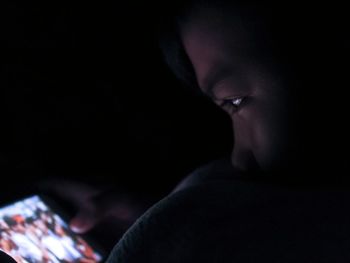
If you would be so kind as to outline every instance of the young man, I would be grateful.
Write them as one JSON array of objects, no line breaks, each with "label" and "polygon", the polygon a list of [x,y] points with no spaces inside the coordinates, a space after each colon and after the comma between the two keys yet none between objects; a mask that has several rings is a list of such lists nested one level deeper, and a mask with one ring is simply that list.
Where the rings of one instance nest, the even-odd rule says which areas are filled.
[{"label": "young man", "polygon": [[108,262],[327,262],[348,262],[350,258],[348,247],[350,228],[347,223],[350,218],[346,208],[350,197],[346,190],[348,181],[346,152],[348,145],[345,89],[347,48],[345,32],[345,21],[340,7],[319,4],[308,6],[304,3],[274,3],[267,1],[198,1],[189,1],[173,9],[174,16],[162,22],[162,45],[166,60],[177,76],[189,85],[194,86],[229,114],[233,127],[234,145],[231,160],[232,166],[218,162],[198,171],[183,181],[174,193],[155,205],[130,229],[114,249]]},{"label": "young man", "polygon": [[[195,1],[181,10],[175,17],[171,33],[165,29],[163,47],[167,61],[179,78],[199,88],[201,92],[226,111],[232,121],[235,143],[232,154],[232,165],[241,172],[255,171],[264,172],[269,175],[283,172],[295,177],[295,171],[310,169],[314,171],[322,165],[321,170],[328,169],[332,171],[340,166],[341,158],[333,159],[335,150],[339,150],[339,144],[345,143],[344,106],[340,94],[344,93],[346,47],[342,21],[333,17],[331,7],[311,6],[284,3],[279,6],[268,1],[202,1]],[[327,16],[321,11],[328,11]]]},{"label": "young man", "polygon": [[267,1],[206,1],[194,0],[170,9],[174,15],[162,23],[162,44],[167,62],[180,79],[199,90],[230,115],[233,127],[234,145],[230,164],[225,161],[219,161],[198,170],[183,181],[173,193],[146,212],[118,243],[111,255],[108,262],[314,262],[350,262],[349,238],[350,234],[348,208],[349,194],[337,187],[347,184],[347,154],[342,151],[348,149],[346,83],[347,71],[346,62],[348,57],[346,39],[345,8],[320,4],[308,6],[304,3],[291,2],[278,4]]}]

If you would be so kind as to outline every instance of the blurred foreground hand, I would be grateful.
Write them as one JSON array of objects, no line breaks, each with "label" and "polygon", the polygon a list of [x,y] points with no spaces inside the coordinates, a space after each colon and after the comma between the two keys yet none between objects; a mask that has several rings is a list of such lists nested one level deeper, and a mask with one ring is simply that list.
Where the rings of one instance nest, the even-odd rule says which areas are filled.
[{"label": "blurred foreground hand", "polygon": [[150,206],[152,202],[143,197],[137,197],[127,193],[123,193],[120,189],[114,189],[110,187],[96,187],[86,183],[82,182],[64,179],[55,178],[41,182],[39,187],[46,192],[52,194],[56,195],[66,201],[74,207],[77,212],[70,222],[70,227],[74,232],[82,234],[96,228],[107,228],[103,230],[111,232],[118,230],[115,232],[123,232]]}]

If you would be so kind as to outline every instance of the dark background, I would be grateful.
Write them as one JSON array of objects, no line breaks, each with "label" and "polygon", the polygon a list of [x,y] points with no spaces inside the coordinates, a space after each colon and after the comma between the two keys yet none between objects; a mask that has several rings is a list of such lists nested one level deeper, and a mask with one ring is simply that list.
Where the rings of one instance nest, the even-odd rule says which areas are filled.
[{"label": "dark background", "polygon": [[127,3],[79,3],[59,1],[33,2],[2,1],[0,5],[1,43],[5,46],[2,53],[0,83],[1,129],[0,156],[2,199],[28,191],[39,181],[50,176],[67,177],[89,182],[110,182],[129,190],[160,197],[172,189],[179,180],[198,166],[228,153],[231,147],[230,125],[224,114],[210,102],[179,83],[164,64],[154,34],[155,19],[163,10],[157,10],[156,5],[133,2]]},{"label": "dark background", "polygon": [[[154,34],[157,17],[164,12],[156,3],[120,2],[107,3],[99,1],[81,3],[69,1],[28,1],[24,3],[14,0],[0,2],[0,37],[2,45],[0,79],[0,119],[1,123],[0,144],[0,204],[15,198],[33,192],[40,181],[53,176],[72,179],[94,184],[110,184],[133,194],[151,196],[156,200],[164,196],[186,175],[200,165],[228,154],[232,145],[230,122],[223,113],[208,100],[179,83],[164,64]],[[108,249],[115,243],[115,239],[105,244]]]}]

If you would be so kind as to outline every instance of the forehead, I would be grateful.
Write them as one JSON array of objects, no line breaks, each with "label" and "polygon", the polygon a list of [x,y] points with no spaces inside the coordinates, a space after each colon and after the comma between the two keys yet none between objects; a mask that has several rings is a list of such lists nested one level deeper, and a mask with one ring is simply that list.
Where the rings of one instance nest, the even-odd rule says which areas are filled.
[{"label": "forehead", "polygon": [[254,36],[248,32],[241,18],[232,11],[224,11],[217,8],[201,7],[192,12],[184,22],[180,24],[180,34],[184,48],[188,56],[191,61],[195,71],[199,85],[204,84],[206,76],[215,69],[224,68],[236,67],[247,61],[248,51],[254,42],[252,38]]},{"label": "forehead", "polygon": [[187,17],[180,24],[180,33],[183,43],[190,48],[192,45],[199,44],[204,49],[229,47],[234,48],[241,47],[247,44],[249,37],[246,27],[241,18],[237,13],[229,10],[222,10],[222,8],[206,7],[199,7],[187,15]]}]

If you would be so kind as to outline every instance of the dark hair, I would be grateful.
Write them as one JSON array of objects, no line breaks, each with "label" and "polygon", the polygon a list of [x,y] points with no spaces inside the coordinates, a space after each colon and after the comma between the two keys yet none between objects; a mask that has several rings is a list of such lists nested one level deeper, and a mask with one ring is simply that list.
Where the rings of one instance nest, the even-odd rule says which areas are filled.
[{"label": "dark hair", "polygon": [[[260,6],[259,1],[252,0],[242,1],[238,0],[234,1],[226,0],[190,0],[188,1],[177,1],[175,4],[168,6],[167,10],[163,10],[165,15],[161,16],[158,25],[158,33],[160,46],[164,59],[166,63],[178,79],[184,84],[191,87],[198,87],[197,83],[195,73],[191,63],[184,49],[179,32],[179,28],[182,21],[187,19],[191,15],[191,11],[195,9],[199,6],[229,8],[238,10],[237,15],[238,17],[243,10],[245,20],[257,20],[257,11],[267,6],[261,5]],[[269,11],[268,7],[265,11]]]},{"label": "dark hair", "polygon": [[197,85],[195,74],[194,70],[181,42],[181,41],[176,23],[176,17],[174,13],[167,18],[163,17],[163,18],[159,23],[158,31],[159,41],[160,48],[165,61],[171,70],[180,81],[185,85],[191,87],[196,87]]},{"label": "dark hair", "polygon": [[[290,1],[278,3],[270,0],[195,0],[183,1],[179,0],[176,4],[170,4],[163,10],[165,15],[161,16],[158,27],[160,47],[165,61],[176,77],[188,86],[194,87],[198,86],[194,70],[192,65],[184,49],[179,33],[179,27],[181,22],[190,16],[192,11],[201,6],[214,7],[218,7],[229,12],[233,11],[233,16],[243,20],[249,31],[253,31],[256,36],[255,40],[260,48],[258,54],[267,56],[263,59],[280,61],[279,65],[290,73],[303,64],[307,63],[307,58],[313,59],[310,54],[318,55],[326,47],[331,47],[333,52],[339,52],[340,56],[348,42],[346,39],[346,24],[343,22],[344,18],[341,11],[334,7],[322,6],[321,2],[317,6],[310,4],[308,5],[299,1]],[[337,14],[339,11],[339,15],[335,16],[333,13]],[[269,54],[263,54],[268,50]],[[328,15],[331,19],[326,19]]]}]

